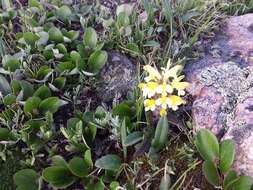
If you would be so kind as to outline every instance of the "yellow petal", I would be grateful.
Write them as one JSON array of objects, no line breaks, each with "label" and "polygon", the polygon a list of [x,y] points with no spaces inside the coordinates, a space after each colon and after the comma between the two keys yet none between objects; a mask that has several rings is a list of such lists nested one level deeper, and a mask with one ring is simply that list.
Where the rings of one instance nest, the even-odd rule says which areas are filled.
[{"label": "yellow petal", "polygon": [[187,82],[181,82],[173,81],[172,84],[173,88],[177,89],[178,90],[183,90],[189,86],[189,83]]},{"label": "yellow petal", "polygon": [[146,84],[145,83],[141,83],[137,86],[142,90],[146,87]]},{"label": "yellow petal", "polygon": [[168,114],[167,113],[165,109],[161,109],[160,112],[160,116],[164,116]]},{"label": "yellow petal", "polygon": [[172,69],[167,69],[164,74],[164,79],[166,80],[171,77],[173,78],[177,78],[178,73],[181,71],[182,71],[183,67],[182,65],[177,65],[171,68]]},{"label": "yellow petal", "polygon": [[149,90],[155,90],[153,91],[157,90],[158,84],[155,82],[148,82],[147,84],[147,88],[151,89]]},{"label": "yellow petal", "polygon": [[181,97],[174,95],[170,96],[169,97],[171,106],[170,104],[170,107],[177,106],[182,105],[180,104],[185,104],[186,103]]},{"label": "yellow petal", "polygon": [[156,69],[149,65],[145,65],[144,68],[145,72],[146,70],[150,76],[148,78],[152,79],[156,78],[160,80],[162,78],[160,74],[157,69]]},{"label": "yellow petal", "polygon": [[154,111],[155,110],[156,102],[154,99],[146,99],[144,102],[145,111],[150,111],[148,110]]}]

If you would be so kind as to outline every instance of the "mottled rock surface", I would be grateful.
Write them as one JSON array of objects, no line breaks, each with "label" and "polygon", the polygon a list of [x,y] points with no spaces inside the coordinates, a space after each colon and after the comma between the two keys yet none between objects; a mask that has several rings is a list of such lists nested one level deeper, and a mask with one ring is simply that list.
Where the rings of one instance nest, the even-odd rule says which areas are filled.
[{"label": "mottled rock surface", "polygon": [[202,128],[207,128],[214,132],[220,139],[233,139],[236,144],[236,160],[233,167],[238,172],[253,177],[253,13],[241,16],[231,17],[226,20],[225,24],[213,39],[202,40],[201,45],[204,47],[202,56],[196,61],[192,61],[186,65],[186,74],[187,78],[192,84],[188,91],[193,96],[194,100],[192,108],[192,117],[195,124],[195,132]]},{"label": "mottled rock surface", "polygon": [[121,54],[112,52],[108,54],[108,60],[106,64],[103,68],[100,74],[102,84],[100,86],[99,92],[99,96],[103,101],[104,102],[117,101],[123,98],[129,91],[133,90],[136,86],[136,65],[125,56]]}]

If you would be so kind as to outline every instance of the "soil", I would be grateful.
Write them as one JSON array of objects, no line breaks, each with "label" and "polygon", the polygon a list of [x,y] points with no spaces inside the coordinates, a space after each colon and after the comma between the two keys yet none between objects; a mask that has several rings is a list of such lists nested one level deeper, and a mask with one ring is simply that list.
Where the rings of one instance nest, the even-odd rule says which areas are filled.
[{"label": "soil", "polygon": [[[170,174],[172,186],[176,181],[188,168],[188,164],[192,163],[192,161],[186,159],[186,157],[180,157],[178,150],[183,147],[185,139],[180,138],[174,142],[169,145],[167,149],[159,154],[159,160],[154,161],[153,165],[159,168],[159,169],[164,168],[166,161],[169,160],[168,165],[171,167],[175,174]],[[182,186],[183,190],[194,190],[195,188],[199,188],[205,190],[215,190],[215,188],[207,182],[202,171],[202,166],[200,162],[194,169],[189,171],[187,174]],[[152,168],[150,163],[144,155],[137,161],[143,162],[137,173],[136,178],[136,184],[140,184],[144,182],[147,178],[147,174],[153,174]],[[150,183],[146,183],[141,189],[147,189],[157,190],[159,189],[160,181],[163,176],[164,172],[162,171],[151,179]]]}]

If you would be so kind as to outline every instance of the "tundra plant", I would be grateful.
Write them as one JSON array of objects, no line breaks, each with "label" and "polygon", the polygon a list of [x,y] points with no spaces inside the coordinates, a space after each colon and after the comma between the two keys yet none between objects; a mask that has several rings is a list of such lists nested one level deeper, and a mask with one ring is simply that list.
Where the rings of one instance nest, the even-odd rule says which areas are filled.
[{"label": "tundra plant", "polygon": [[227,190],[250,190],[252,187],[252,179],[248,176],[238,176],[235,171],[231,170],[231,167],[234,161],[235,155],[235,145],[233,141],[229,139],[224,140],[219,143],[215,135],[210,131],[206,129],[201,129],[198,133],[195,139],[195,144],[199,153],[204,160],[202,167],[203,167],[203,172],[208,182],[220,189]]},{"label": "tundra plant", "polygon": [[138,85],[141,90],[145,99],[144,101],[145,111],[152,111],[159,110],[161,116],[167,115],[167,108],[171,108],[173,111],[177,110],[179,106],[186,103],[180,96],[185,96],[185,88],[190,84],[187,82],[183,82],[184,75],[180,75],[181,70],[182,72],[183,66],[181,65],[177,65],[172,67],[171,61],[169,60],[166,68],[161,68],[162,71],[160,72],[155,68],[149,65],[144,66],[144,70],[149,74],[144,78],[145,82]]}]

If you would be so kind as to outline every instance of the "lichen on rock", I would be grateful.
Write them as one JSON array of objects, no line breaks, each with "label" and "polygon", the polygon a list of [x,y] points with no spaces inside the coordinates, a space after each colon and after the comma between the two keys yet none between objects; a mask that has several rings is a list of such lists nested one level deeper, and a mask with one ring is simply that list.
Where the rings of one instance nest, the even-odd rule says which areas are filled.
[{"label": "lichen on rock", "polygon": [[186,76],[192,85],[188,92],[194,97],[192,109],[192,117],[195,124],[194,128],[196,132],[201,128],[205,128],[209,129],[218,136],[221,140],[226,139],[233,139],[236,144],[236,158],[233,167],[238,173],[248,175],[253,177],[253,148],[252,146],[253,140],[253,66],[250,57],[253,50],[253,33],[251,29],[253,17],[253,14],[246,15],[228,18],[222,32],[216,35],[207,47],[211,47],[215,45],[220,48],[220,56],[213,56],[211,48],[204,53],[204,56],[194,63],[186,65]]}]

